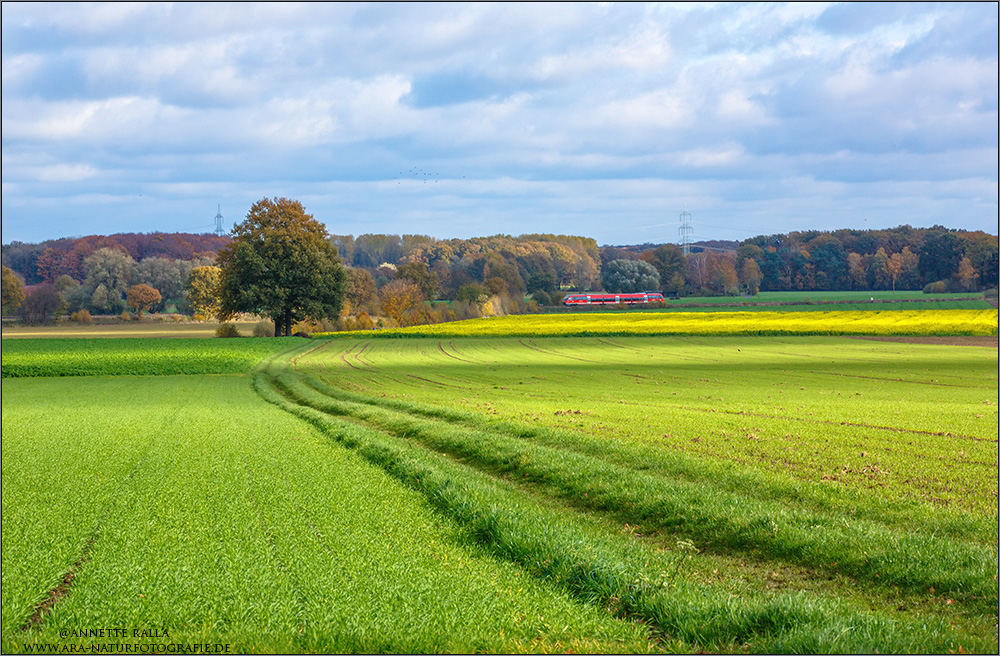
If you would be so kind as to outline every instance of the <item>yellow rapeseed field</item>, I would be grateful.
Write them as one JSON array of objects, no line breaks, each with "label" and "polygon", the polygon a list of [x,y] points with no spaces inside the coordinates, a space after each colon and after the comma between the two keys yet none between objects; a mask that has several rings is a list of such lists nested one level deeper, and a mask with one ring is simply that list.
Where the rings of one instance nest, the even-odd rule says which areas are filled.
[{"label": "yellow rapeseed field", "polygon": [[[601,313],[521,315],[485,318],[447,323],[377,331],[381,336],[480,337],[640,335],[910,335],[996,335],[998,331],[998,310],[915,310],[910,311],[750,312],[667,312]],[[370,331],[351,333],[329,333],[325,335],[374,334]]]}]

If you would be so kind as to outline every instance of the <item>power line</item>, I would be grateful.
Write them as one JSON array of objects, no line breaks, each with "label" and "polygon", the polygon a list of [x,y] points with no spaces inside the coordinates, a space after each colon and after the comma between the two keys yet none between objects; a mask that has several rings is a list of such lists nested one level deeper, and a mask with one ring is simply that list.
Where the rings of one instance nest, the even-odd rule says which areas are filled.
[{"label": "power line", "polygon": [[218,207],[217,215],[215,217],[215,229],[214,231],[217,236],[222,236],[226,233],[223,228],[223,216],[221,213],[221,203]]},{"label": "power line", "polygon": [[690,225],[691,215],[685,207],[684,211],[680,213],[680,219],[681,225],[678,229],[682,248],[683,255],[687,256],[690,252],[691,235],[693,234],[694,228]]}]

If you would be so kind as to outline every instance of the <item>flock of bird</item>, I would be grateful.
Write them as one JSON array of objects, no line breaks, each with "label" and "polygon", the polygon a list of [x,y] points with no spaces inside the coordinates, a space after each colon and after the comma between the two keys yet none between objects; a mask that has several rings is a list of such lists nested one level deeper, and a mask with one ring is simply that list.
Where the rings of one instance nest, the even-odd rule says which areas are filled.
[{"label": "flock of bird", "polygon": [[425,184],[432,179],[436,183],[440,181],[437,179],[438,173],[430,173],[418,168],[412,168],[407,172],[401,172],[393,179],[397,180],[397,184],[401,184],[403,179],[413,179],[420,180]]},{"label": "flock of bird", "polygon": [[[414,167],[406,171],[401,171],[393,178],[398,184],[402,184],[402,180],[415,180],[420,181],[426,184],[429,182],[439,183],[439,173],[433,173],[425,171],[423,169]],[[464,174],[461,178],[467,178]]]}]

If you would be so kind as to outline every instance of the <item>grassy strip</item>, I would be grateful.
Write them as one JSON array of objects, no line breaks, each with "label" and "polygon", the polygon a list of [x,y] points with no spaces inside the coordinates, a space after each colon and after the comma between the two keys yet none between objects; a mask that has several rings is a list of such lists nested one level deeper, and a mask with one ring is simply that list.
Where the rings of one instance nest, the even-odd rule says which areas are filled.
[{"label": "grassy strip", "polygon": [[838,513],[859,520],[868,520],[910,531],[940,534],[961,540],[992,543],[997,529],[997,520],[961,512],[951,513],[913,501],[891,501],[851,490],[784,480],[726,463],[711,462],[670,452],[654,451],[635,444],[604,439],[569,431],[501,419],[485,421],[481,414],[451,408],[427,405],[391,398],[374,398],[333,387],[310,375],[299,374],[300,380],[325,396],[353,403],[367,405],[454,424],[456,428],[483,431],[515,440],[529,440],[543,446],[569,451],[604,461],[610,465],[720,489],[733,494],[744,494],[752,490],[756,496],[790,507],[825,513]]},{"label": "grassy strip", "polygon": [[[19,324],[4,324],[2,339],[74,338],[214,338],[218,323],[212,322],[194,323],[166,321],[122,321],[116,317],[100,320],[96,320],[91,324],[80,324],[70,321],[63,321],[54,325],[30,326]],[[252,335],[256,322],[233,322],[242,335]]]},{"label": "grassy strip", "polygon": [[205,338],[170,340],[147,338],[88,339],[70,338],[39,338],[19,340],[5,340],[3,344],[2,378],[13,378],[75,376],[156,375],[246,373],[264,358],[274,353],[286,351],[301,340],[293,338],[244,340]]},{"label": "grassy strip", "polygon": [[730,651],[741,649],[762,652],[934,652],[963,647],[943,621],[918,626],[874,614],[861,613],[843,604],[800,593],[771,596],[734,596],[733,591],[676,579],[679,561],[675,554],[654,553],[633,542],[588,531],[568,516],[536,503],[493,478],[419,448],[407,440],[332,417],[325,412],[302,405],[279,392],[268,375],[257,374],[254,387],[267,400],[304,419],[426,496],[430,503],[464,527],[469,539],[501,558],[515,562],[536,577],[555,582],[579,597],[601,605],[614,613],[644,621],[660,632],[673,650],[690,650],[692,644],[706,650]]},{"label": "grassy strip", "polygon": [[835,564],[834,571],[862,580],[917,591],[936,589],[956,597],[981,612],[988,612],[997,604],[997,589],[992,575],[996,570],[996,549],[929,535],[891,529],[878,523],[805,510],[791,510],[782,504],[701,484],[680,483],[641,472],[627,471],[598,459],[481,430],[456,431],[453,426],[406,416],[383,408],[336,400],[318,394],[291,375],[280,376],[276,381],[300,402],[330,413],[358,418],[379,429],[401,437],[415,438],[437,450],[472,461],[497,474],[514,475],[545,487],[549,494],[593,510],[613,513],[623,520],[657,530],[670,530],[699,540],[711,535],[712,546],[767,554],[772,557],[824,570]]}]

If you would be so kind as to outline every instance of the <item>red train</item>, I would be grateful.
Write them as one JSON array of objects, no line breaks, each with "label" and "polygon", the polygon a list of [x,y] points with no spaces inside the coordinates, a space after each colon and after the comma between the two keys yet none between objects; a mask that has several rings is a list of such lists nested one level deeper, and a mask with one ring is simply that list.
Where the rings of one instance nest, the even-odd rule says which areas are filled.
[{"label": "red train", "polygon": [[568,294],[563,300],[564,306],[603,305],[614,305],[621,304],[630,305],[656,303],[661,303],[665,302],[663,294],[659,292],[622,293],[617,294],[585,292]]}]

